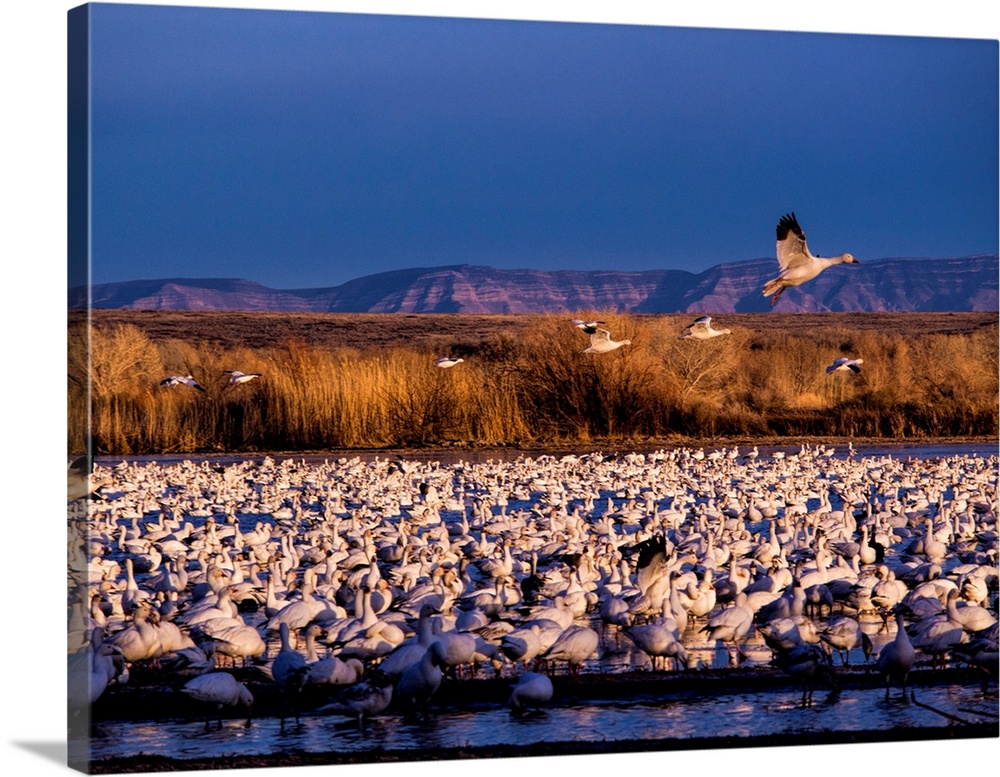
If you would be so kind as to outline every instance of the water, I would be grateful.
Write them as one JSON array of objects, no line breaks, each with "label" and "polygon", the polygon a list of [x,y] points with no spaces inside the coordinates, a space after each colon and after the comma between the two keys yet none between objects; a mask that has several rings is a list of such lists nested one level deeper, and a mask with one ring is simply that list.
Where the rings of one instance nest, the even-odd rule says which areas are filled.
[{"label": "water", "polygon": [[[427,722],[412,722],[393,714],[373,718],[360,729],[356,721],[337,716],[302,716],[300,725],[271,718],[254,720],[248,729],[241,720],[224,720],[223,729],[206,731],[202,721],[177,721],[96,725],[91,745],[94,760],[143,754],[183,759],[290,752],[319,753],[377,753],[384,750],[416,751],[426,749],[544,743],[618,742],[669,739],[681,740],[709,735],[744,737],[787,735],[791,738],[803,732],[887,731],[898,728],[948,727],[947,719],[910,701],[895,688],[887,702],[883,687],[844,690],[834,698],[824,689],[816,690],[813,705],[802,707],[801,691],[794,688],[703,697],[689,695],[585,703],[552,707],[523,718],[513,717],[505,707],[492,706],[460,711],[434,710]],[[979,687],[945,686],[917,688],[917,701],[980,723],[985,717],[955,710],[979,710],[996,714],[996,691],[986,698]]]}]

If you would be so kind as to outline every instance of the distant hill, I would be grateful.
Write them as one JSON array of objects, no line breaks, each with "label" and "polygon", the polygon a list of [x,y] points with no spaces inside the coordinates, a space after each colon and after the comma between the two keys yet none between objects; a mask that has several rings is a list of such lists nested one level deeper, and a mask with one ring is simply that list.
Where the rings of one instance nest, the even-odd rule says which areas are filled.
[{"label": "distant hill", "polygon": [[[331,288],[275,290],[244,279],[159,279],[95,285],[91,290],[94,308],[362,313],[539,313],[563,310],[613,310],[642,313],[723,313],[767,311],[770,304],[761,291],[764,282],[778,273],[774,259],[759,259],[718,265],[698,274],[680,270],[624,271],[566,271],[506,270],[470,265],[407,269],[365,276]],[[997,254],[943,259],[892,258],[834,267],[803,286],[788,290],[775,307],[782,312],[884,311],[889,312],[997,311],[1000,268]],[[69,307],[77,308],[86,306],[86,288],[69,290]]]}]

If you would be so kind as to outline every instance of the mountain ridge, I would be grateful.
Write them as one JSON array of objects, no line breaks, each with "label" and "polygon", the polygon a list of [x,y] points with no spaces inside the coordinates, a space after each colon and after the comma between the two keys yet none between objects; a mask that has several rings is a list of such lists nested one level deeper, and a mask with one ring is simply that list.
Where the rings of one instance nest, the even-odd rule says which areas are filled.
[{"label": "mountain ridge", "polygon": [[[613,310],[640,313],[728,313],[768,311],[770,303],[761,292],[764,282],[778,273],[774,259],[753,259],[716,265],[699,273],[673,269],[643,270],[565,270],[499,269],[483,265],[463,264],[391,270],[353,279],[338,286],[297,289],[273,289],[246,279],[216,278],[167,278],[92,285],[89,303],[96,308],[356,313],[537,313],[580,310]],[[998,310],[1000,262],[995,254],[940,259],[890,258],[831,268],[810,282],[787,292],[775,308],[785,312],[945,312]],[[69,308],[87,307],[87,286],[68,290]]]}]

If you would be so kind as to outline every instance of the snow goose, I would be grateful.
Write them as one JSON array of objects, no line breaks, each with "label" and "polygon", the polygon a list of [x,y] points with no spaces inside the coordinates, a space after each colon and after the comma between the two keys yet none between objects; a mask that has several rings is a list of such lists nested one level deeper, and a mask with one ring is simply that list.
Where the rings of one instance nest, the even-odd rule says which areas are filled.
[{"label": "snow goose", "polygon": [[711,316],[701,316],[692,323],[688,325],[688,331],[683,334],[680,339],[686,339],[707,340],[724,335],[731,334],[731,330],[727,328],[719,330],[711,327]]},{"label": "snow goose", "polygon": [[460,363],[464,362],[464,358],[448,357],[441,357],[435,360],[436,367],[441,368],[450,368]]},{"label": "snow goose", "polygon": [[778,276],[768,281],[763,288],[763,295],[771,297],[772,308],[786,288],[800,285],[814,278],[827,268],[834,265],[844,263],[860,263],[851,254],[845,253],[835,257],[825,258],[813,256],[807,246],[805,236],[793,212],[781,217],[776,228],[776,251],[780,272]]},{"label": "snow goose", "polygon": [[606,322],[601,320],[585,321],[578,319],[573,319],[572,322],[575,326],[587,334],[592,335],[598,331],[600,325],[606,325]]},{"label": "snow goose", "polygon": [[[124,668],[124,663],[120,652],[114,645],[104,640],[104,628],[97,627],[92,630],[90,644],[80,651],[69,655],[68,664],[68,700],[70,708],[76,710],[87,708],[101,696],[108,685],[115,680]],[[121,665],[121,670],[116,664],[116,659]]]},{"label": "snow goose", "polygon": [[475,636],[471,634],[457,631],[444,631],[442,616],[435,616],[432,620],[432,631],[434,640],[444,647],[441,666],[451,674],[453,670],[461,680],[463,667],[471,664],[475,655],[477,646]]},{"label": "snow goose", "polygon": [[[291,647],[289,641],[289,627],[287,623],[281,623],[279,629],[281,648],[273,660],[271,666],[272,677],[281,692],[286,704],[293,706],[295,718],[298,723],[298,704],[293,702],[302,689],[309,671],[309,667],[304,656]],[[281,718],[282,729],[284,725],[284,714]]]},{"label": "snow goose", "polygon": [[443,666],[445,658],[445,647],[440,641],[434,641],[418,662],[405,670],[397,682],[395,692],[398,701],[409,714],[420,710],[426,711],[427,705],[440,686],[443,679]]},{"label": "snow goose", "polygon": [[397,679],[410,666],[418,662],[435,638],[433,630],[434,622],[432,617],[436,610],[431,604],[424,604],[421,608],[419,614],[416,634],[399,645],[380,662],[379,669],[392,680]]},{"label": "snow goose", "polygon": [[513,715],[525,715],[530,709],[539,707],[550,701],[553,695],[553,686],[549,677],[541,673],[531,672],[523,673],[514,687],[508,702]]},{"label": "snow goose", "polygon": [[590,335],[590,344],[587,348],[583,349],[582,353],[603,353],[612,351],[622,346],[632,344],[628,338],[620,341],[615,341],[611,339],[611,335],[608,330],[597,328],[594,333]]},{"label": "snow goose", "polygon": [[730,653],[731,663],[737,660],[737,655],[745,660],[746,656],[738,642],[745,637],[753,623],[754,613],[747,603],[747,596],[742,591],[736,595],[734,603],[731,607],[720,611],[710,618],[708,624],[700,630],[708,634],[708,638],[713,642],[717,640],[727,644],[727,651],[730,644],[736,649],[736,657]]},{"label": "snow goose", "polygon": [[172,375],[160,381],[160,385],[171,387],[181,385],[186,385],[199,391],[204,392],[207,390],[197,382],[191,375],[184,376]]},{"label": "snow goose", "polygon": [[114,634],[109,640],[110,644],[119,650],[121,654],[128,663],[159,658],[164,652],[161,645],[157,628],[151,621],[153,611],[149,602],[143,601],[132,613],[133,621],[132,625]]},{"label": "snow goose", "polygon": [[317,624],[312,624],[306,628],[306,657],[309,667],[305,682],[310,685],[349,685],[358,682],[363,674],[363,663],[356,658],[350,658],[343,660],[331,654],[320,658],[316,645],[316,637],[322,633],[321,627]]},{"label": "snow goose", "polygon": [[860,366],[863,362],[863,359],[858,359],[838,358],[830,365],[826,367],[826,373],[829,374],[840,371],[845,372],[850,371],[856,374],[860,374],[861,370]]},{"label": "snow goose", "polygon": [[902,611],[898,607],[895,612],[897,631],[894,640],[883,646],[877,658],[876,667],[881,676],[885,678],[886,688],[886,698],[889,697],[890,682],[894,681],[900,684],[905,698],[906,681],[915,659],[915,650],[906,631]]},{"label": "snow goose", "polygon": [[261,377],[261,373],[244,373],[240,371],[232,370],[227,370],[223,372],[230,375],[229,385],[238,385],[247,383],[257,378]]},{"label": "snow goose", "polygon": [[363,725],[364,718],[377,714],[387,709],[392,700],[393,694],[393,680],[377,668],[364,680],[347,688],[340,694],[335,702],[319,708],[319,712],[328,712],[344,714],[357,718],[359,725]]},{"label": "snow goose", "polygon": [[834,671],[830,658],[821,646],[811,643],[800,643],[788,649],[778,650],[774,658],[774,664],[787,674],[802,681],[803,687],[802,706],[804,707],[811,704],[816,681],[821,679],[836,692],[837,688]]},{"label": "snow goose", "polygon": [[101,488],[112,483],[114,479],[109,475],[95,476],[93,469],[93,460],[91,456],[83,456],[76,459],[68,465],[68,485],[67,498],[69,502],[86,497],[100,498],[98,493]]},{"label": "snow goose", "polygon": [[581,663],[597,653],[600,640],[597,631],[586,626],[572,625],[562,633],[541,657],[544,661],[567,661],[569,675],[575,676],[579,675]]},{"label": "snow goose", "polygon": [[[234,707],[243,706],[247,708],[248,714],[244,727],[250,727],[253,697],[250,691],[230,674],[226,672],[212,672],[192,678],[180,689],[184,694],[199,701],[215,705],[218,717],[218,729],[222,729],[222,721],[221,712],[223,707],[230,706]],[[209,720],[206,716],[205,731],[209,730]]]},{"label": "snow goose", "polygon": [[841,616],[828,622],[819,634],[821,640],[837,651],[843,665],[848,667],[850,650],[860,646],[867,661],[871,654],[873,647],[870,637],[863,632],[857,620],[848,616]]}]

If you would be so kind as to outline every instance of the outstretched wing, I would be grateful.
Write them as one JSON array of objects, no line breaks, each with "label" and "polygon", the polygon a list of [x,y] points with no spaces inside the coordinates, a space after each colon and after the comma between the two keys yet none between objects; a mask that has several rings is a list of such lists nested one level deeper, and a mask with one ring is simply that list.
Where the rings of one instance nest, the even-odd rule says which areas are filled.
[{"label": "outstretched wing", "polygon": [[591,343],[595,344],[601,341],[610,341],[610,332],[607,330],[598,328],[590,335]]},{"label": "outstretched wing", "polygon": [[806,238],[793,212],[781,217],[776,228],[776,255],[781,270],[785,271],[800,265],[809,263],[813,258],[806,243]]}]

